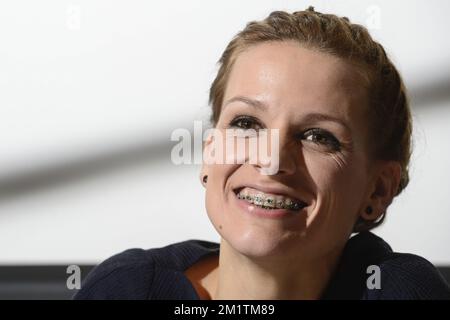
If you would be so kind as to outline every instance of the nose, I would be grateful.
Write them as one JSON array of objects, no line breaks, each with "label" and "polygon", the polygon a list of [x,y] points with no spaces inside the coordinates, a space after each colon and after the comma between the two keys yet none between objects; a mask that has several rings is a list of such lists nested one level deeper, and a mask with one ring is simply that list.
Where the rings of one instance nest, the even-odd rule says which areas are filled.
[{"label": "nose", "polygon": [[[299,151],[298,142],[288,132],[279,129],[275,133],[273,129],[270,131],[269,146],[270,164],[262,163],[260,156],[256,166],[259,172],[266,174],[268,167],[272,166],[269,174],[274,175],[293,175],[297,170]],[[275,162],[277,167],[278,168],[273,168]]]},{"label": "nose", "polygon": [[284,143],[280,143],[279,158],[279,174],[288,175],[292,175],[297,171],[298,159],[298,149],[299,147],[294,139],[284,139]]}]

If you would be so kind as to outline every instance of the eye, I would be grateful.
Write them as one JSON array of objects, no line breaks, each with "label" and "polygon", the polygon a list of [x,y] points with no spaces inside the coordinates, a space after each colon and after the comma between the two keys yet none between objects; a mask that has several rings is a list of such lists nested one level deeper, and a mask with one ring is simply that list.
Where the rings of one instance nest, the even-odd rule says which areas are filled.
[{"label": "eye", "polygon": [[255,118],[250,116],[238,116],[231,121],[229,126],[232,127],[246,130],[251,129],[257,130],[262,128],[262,126],[260,122]]},{"label": "eye", "polygon": [[341,145],[337,138],[336,138],[329,132],[325,130],[318,128],[307,129],[302,135],[302,138],[307,141],[315,144],[321,146],[325,147],[334,151],[336,151],[340,150],[341,146]]}]

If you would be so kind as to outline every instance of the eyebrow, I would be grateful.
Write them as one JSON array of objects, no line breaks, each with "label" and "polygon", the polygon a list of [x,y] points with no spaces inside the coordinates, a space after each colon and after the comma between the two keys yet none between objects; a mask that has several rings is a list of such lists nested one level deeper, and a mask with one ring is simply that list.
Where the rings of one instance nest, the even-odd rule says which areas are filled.
[{"label": "eyebrow", "polygon": [[268,108],[267,104],[259,100],[252,99],[244,96],[236,96],[229,99],[223,104],[223,108],[224,108],[229,104],[235,102],[242,102],[250,106],[260,109],[264,109],[264,110]]},{"label": "eyebrow", "polygon": [[[347,123],[339,118],[329,115],[321,113],[307,113],[303,118],[303,122],[324,122],[324,121],[337,123],[344,127],[351,133],[351,130]],[[242,102],[246,104],[255,108],[265,110],[269,107],[266,103],[259,100],[252,99],[248,97],[242,96],[236,96],[229,99],[224,103],[223,108],[224,108],[229,104],[235,102]]]},{"label": "eyebrow", "polygon": [[351,132],[351,130],[349,126],[346,122],[339,118],[335,117],[334,116],[321,113],[310,113],[306,115],[303,118],[305,122],[323,122],[325,121],[330,122],[334,122],[339,124],[345,128],[350,132]]}]

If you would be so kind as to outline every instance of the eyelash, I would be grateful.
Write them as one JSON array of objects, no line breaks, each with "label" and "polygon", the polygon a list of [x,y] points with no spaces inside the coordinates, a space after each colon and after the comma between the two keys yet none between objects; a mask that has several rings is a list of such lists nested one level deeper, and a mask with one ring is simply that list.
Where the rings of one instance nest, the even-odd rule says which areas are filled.
[{"label": "eyelash", "polygon": [[255,129],[248,126],[239,125],[240,122],[243,121],[248,121],[254,124],[256,124],[260,127],[259,129],[263,127],[261,123],[255,118],[250,116],[237,116],[231,121],[229,126],[232,127],[233,127],[246,130],[249,129]]},{"label": "eyelash", "polygon": [[[337,138],[332,134],[326,130],[319,128],[312,128],[306,130],[298,135],[299,138],[304,139],[308,137],[317,137],[312,140],[307,140],[319,145],[324,145],[331,148],[335,151],[339,151],[341,148],[341,144]],[[230,122],[229,127],[232,127],[246,130],[249,129],[253,129],[257,130],[263,128],[263,126],[258,119],[251,116],[237,116]],[[239,124],[244,121],[248,121],[247,125]],[[326,142],[319,142],[325,137]],[[256,125],[260,128],[253,128],[252,125]]]}]

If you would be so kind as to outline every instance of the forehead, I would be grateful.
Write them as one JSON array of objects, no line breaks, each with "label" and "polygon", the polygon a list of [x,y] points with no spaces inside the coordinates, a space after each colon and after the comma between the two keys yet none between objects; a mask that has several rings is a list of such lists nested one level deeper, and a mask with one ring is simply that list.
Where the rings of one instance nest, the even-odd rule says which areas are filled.
[{"label": "forehead", "polygon": [[260,98],[270,104],[283,105],[307,106],[317,109],[330,108],[339,113],[349,113],[354,105],[360,105],[366,102],[367,92],[365,88],[365,80],[360,70],[354,65],[335,56],[312,49],[306,48],[292,41],[268,42],[249,47],[238,55],[230,74],[225,93],[225,100],[235,95],[247,95]]}]

